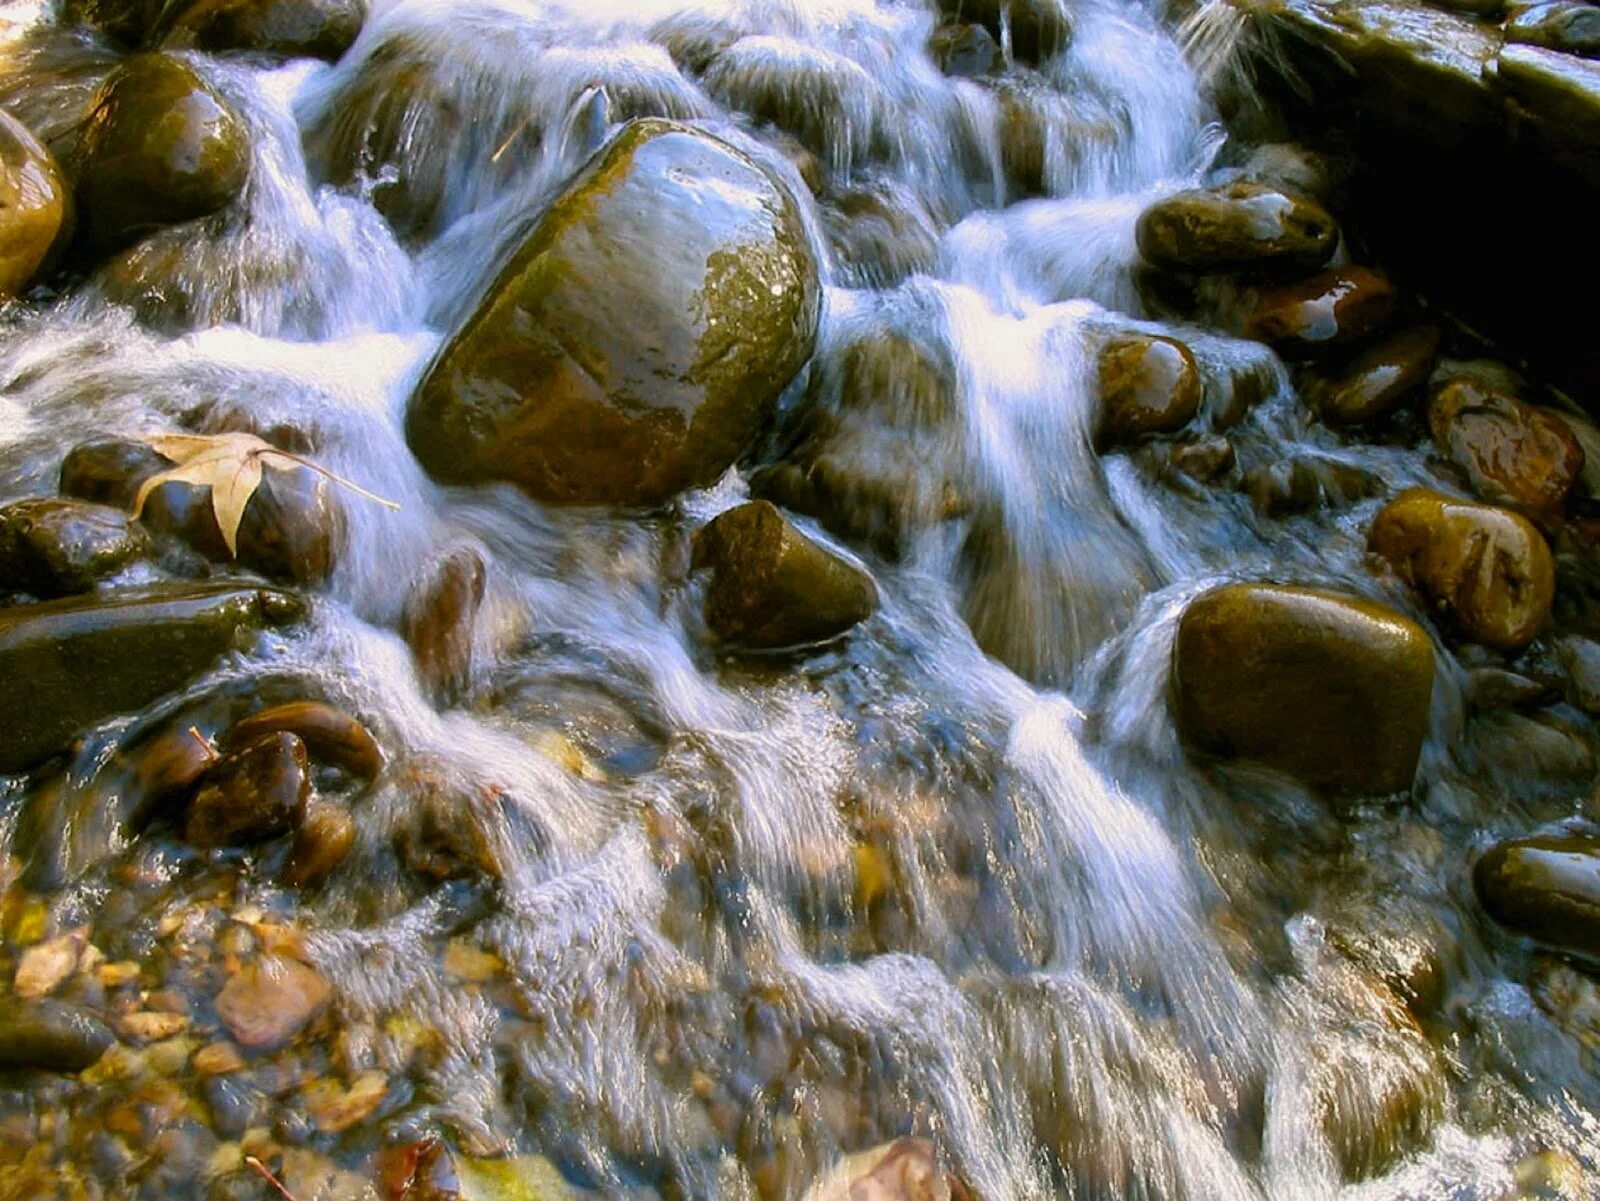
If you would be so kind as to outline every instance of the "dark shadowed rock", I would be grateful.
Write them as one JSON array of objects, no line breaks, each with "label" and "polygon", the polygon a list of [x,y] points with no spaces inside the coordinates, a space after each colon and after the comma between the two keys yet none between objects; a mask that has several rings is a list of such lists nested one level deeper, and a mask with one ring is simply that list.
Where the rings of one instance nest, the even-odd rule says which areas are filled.
[{"label": "dark shadowed rock", "polygon": [[73,500],[40,498],[15,502],[0,509],[0,589],[9,588],[48,598],[89,591],[100,581],[151,550],[147,533],[121,509]]},{"label": "dark shadowed rock", "polygon": [[293,734],[279,733],[262,735],[253,742],[223,756],[202,775],[184,821],[183,833],[186,841],[201,848],[237,847],[270,839],[295,830],[303,817],[311,787],[310,761],[305,744]]},{"label": "dark shadowed rock", "polygon": [[217,51],[239,50],[293,57],[312,57],[336,61],[358,36],[366,15],[366,0],[197,0],[182,11],[167,29],[166,45]]},{"label": "dark shadowed rock", "polygon": [[75,1073],[92,1066],[117,1040],[106,1025],[87,1011],[56,1001],[25,1002],[15,998],[0,998],[0,1069],[17,1069]]},{"label": "dark shadowed rock", "polygon": [[1437,327],[1419,327],[1396,334],[1373,345],[1309,388],[1309,399],[1325,423],[1342,427],[1368,424],[1388,416],[1426,384],[1436,362],[1441,337]]}]

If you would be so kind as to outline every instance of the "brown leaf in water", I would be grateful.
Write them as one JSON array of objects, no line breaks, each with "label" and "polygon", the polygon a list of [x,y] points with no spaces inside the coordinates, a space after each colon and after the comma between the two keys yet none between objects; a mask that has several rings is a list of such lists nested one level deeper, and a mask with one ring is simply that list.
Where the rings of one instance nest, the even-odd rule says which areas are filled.
[{"label": "brown leaf in water", "polygon": [[247,504],[260,486],[267,468],[282,471],[309,469],[357,494],[394,510],[400,507],[309,460],[277,448],[254,435],[241,431],[213,435],[163,434],[146,436],[143,440],[176,465],[145,480],[136,495],[133,511],[135,517],[140,516],[151,493],[165,483],[180,482],[211,489],[213,513],[230,555],[237,557],[237,536]]}]

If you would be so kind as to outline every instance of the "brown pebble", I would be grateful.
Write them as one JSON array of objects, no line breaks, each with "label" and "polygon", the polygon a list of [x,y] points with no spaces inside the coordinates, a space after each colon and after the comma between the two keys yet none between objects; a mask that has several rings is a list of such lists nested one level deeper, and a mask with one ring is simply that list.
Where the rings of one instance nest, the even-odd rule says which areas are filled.
[{"label": "brown pebble", "polygon": [[229,980],[215,1001],[218,1016],[238,1046],[251,1051],[274,1050],[288,1043],[318,1015],[331,997],[330,987],[318,972],[297,960],[270,955],[249,964]]},{"label": "brown pebble", "polygon": [[233,1044],[226,1042],[217,1042],[200,1049],[193,1058],[193,1065],[197,1073],[202,1076],[211,1076],[231,1074],[244,1068],[245,1062],[239,1051]]},{"label": "brown pebble", "polygon": [[356,841],[357,829],[354,819],[343,806],[328,802],[314,800],[308,805],[304,819],[295,835],[292,852],[284,871],[284,882],[297,887],[311,887],[321,883],[344,861]]},{"label": "brown pebble", "polygon": [[485,594],[486,568],[481,554],[469,547],[460,547],[447,554],[428,575],[414,585],[407,599],[402,620],[402,634],[415,658],[419,677],[438,703],[458,702],[470,683],[474,628]]},{"label": "brown pebble", "polygon": [[271,707],[238,723],[230,729],[224,740],[225,750],[237,750],[269,734],[286,732],[302,740],[313,759],[330,763],[362,779],[376,778],[383,765],[382,751],[366,727],[352,716],[332,706],[314,701],[298,701]]},{"label": "brown pebble", "polygon": [[309,759],[304,742],[291,733],[271,733],[219,759],[202,777],[184,824],[184,838],[192,845],[207,848],[238,846],[277,837],[295,828],[303,816],[311,786]]}]

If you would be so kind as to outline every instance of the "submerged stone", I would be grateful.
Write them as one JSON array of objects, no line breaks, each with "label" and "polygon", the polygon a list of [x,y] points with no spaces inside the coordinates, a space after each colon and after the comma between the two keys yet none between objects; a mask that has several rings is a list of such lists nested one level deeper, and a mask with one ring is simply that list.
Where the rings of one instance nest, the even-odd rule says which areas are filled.
[{"label": "submerged stone", "polygon": [[1434,670],[1433,646],[1424,630],[1398,612],[1368,601],[1307,588],[1262,584],[1235,584],[1219,588],[1192,602],[1180,621],[1174,652],[1174,677],[1178,725],[1186,740],[1208,754],[1257,761],[1334,795],[1380,795],[1410,788],[1428,728]]},{"label": "submerged stone", "polygon": [[1584,470],[1585,454],[1576,436],[1560,417],[1476,380],[1461,377],[1446,384],[1430,398],[1428,420],[1436,447],[1464,474],[1474,493],[1487,502],[1516,508],[1546,528],[1560,523],[1564,515],[1566,500]]},{"label": "submerged stone", "polygon": [[705,613],[708,626],[725,644],[759,650],[803,646],[831,640],[868,618],[877,607],[877,589],[869,574],[807,537],[767,501],[754,501],[721,514],[695,536],[693,567],[710,571]]},{"label": "submerged stone", "polygon": [[1473,871],[1477,894],[1486,911],[1501,925],[1551,946],[1600,958],[1600,842],[1587,837],[1533,838],[1503,843],[1483,855]]},{"label": "submerged stone", "polygon": [[1358,266],[1327,271],[1296,283],[1260,290],[1245,321],[1244,336],[1267,343],[1283,353],[1312,354],[1365,339],[1386,323],[1397,301],[1393,287],[1378,274]]},{"label": "submerged stone", "polygon": [[232,204],[245,188],[250,169],[250,145],[245,125],[233,108],[178,57],[150,52],[126,60],[96,91],[76,146],[77,203],[83,235],[93,252],[104,254],[119,250],[157,228],[208,216]]},{"label": "submerged stone", "polygon": [[366,0],[198,0],[182,11],[167,29],[167,45],[190,46],[211,52],[237,50],[295,57],[312,57],[336,61],[359,35],[366,15]]},{"label": "submerged stone", "polygon": [[92,1066],[116,1041],[112,1031],[94,1015],[75,1006],[48,1000],[26,1002],[16,999],[0,998],[0,1070],[15,1069],[75,1073]]},{"label": "submerged stone", "polygon": [[819,277],[793,200],[752,159],[708,134],[666,121],[644,120],[625,126],[542,216],[466,323],[450,337],[412,400],[406,429],[413,451],[433,475],[447,481],[508,480],[549,504],[659,504],[687,488],[710,485],[743,454],[771,416],[777,397],[812,353],[821,301]]},{"label": "submerged stone", "polygon": [[288,1043],[319,1015],[331,997],[331,987],[315,969],[285,955],[267,955],[242,967],[228,981],[214,1001],[217,1015],[235,1043],[248,1052],[274,1051]]},{"label": "submerged stone", "polygon": [[284,882],[299,887],[313,887],[321,883],[337,869],[354,846],[358,832],[354,818],[342,805],[314,800],[308,803],[304,817],[295,833],[291,854],[284,870]]},{"label": "submerged stone", "polygon": [[1291,273],[1314,270],[1326,263],[1339,243],[1339,227],[1332,217],[1314,200],[1265,183],[1239,179],[1231,183],[1179,192],[1152,204],[1140,217],[1135,231],[1141,256],[1153,266],[1181,272],[1212,273],[1266,270]]},{"label": "submerged stone", "polygon": [[487,569],[482,555],[476,550],[465,546],[449,552],[431,566],[428,575],[413,584],[402,613],[401,632],[414,657],[420,679],[437,703],[454,703],[464,695],[471,681],[475,623],[485,595]]},{"label": "submerged stone", "polygon": [[1198,411],[1203,394],[1203,383],[1194,356],[1184,344],[1172,338],[1139,334],[1115,337],[1101,349],[1098,366],[1100,403],[1095,443],[1102,449],[1135,441],[1149,434],[1173,432],[1188,424]]},{"label": "submerged stone", "polygon": [[184,821],[184,839],[192,845],[207,849],[242,846],[278,837],[295,829],[302,819],[311,788],[310,762],[305,743],[291,733],[265,733],[250,743],[224,755],[202,775]]},{"label": "submerged stone", "polygon": [[122,510],[109,506],[52,498],[21,500],[0,508],[0,589],[10,588],[49,598],[85,592],[150,550],[148,534]]},{"label": "submerged stone", "polygon": [[95,597],[67,599],[0,610],[0,679],[25,684],[0,690],[0,775],[25,769],[66,748],[75,734],[112,716],[137,711],[189,681],[238,643],[242,633],[299,619],[305,608],[299,597],[270,589],[222,584],[178,584],[125,590]]},{"label": "submerged stone", "polygon": [[0,301],[21,294],[52,257],[72,228],[69,190],[53,155],[20,121],[0,109]]},{"label": "submerged stone", "polygon": [[1545,627],[1555,592],[1555,561],[1542,535],[1529,521],[1512,512],[1414,488],[1403,492],[1378,515],[1369,533],[1368,548],[1387,561],[1402,579],[1422,593],[1438,616],[1457,627],[1470,639],[1501,650],[1514,651],[1526,646]]},{"label": "submerged stone", "polygon": [[1324,422],[1339,427],[1370,424],[1391,414],[1426,384],[1437,359],[1441,333],[1435,327],[1420,327],[1395,334],[1365,350],[1330,376],[1318,381],[1310,390],[1310,400]]}]

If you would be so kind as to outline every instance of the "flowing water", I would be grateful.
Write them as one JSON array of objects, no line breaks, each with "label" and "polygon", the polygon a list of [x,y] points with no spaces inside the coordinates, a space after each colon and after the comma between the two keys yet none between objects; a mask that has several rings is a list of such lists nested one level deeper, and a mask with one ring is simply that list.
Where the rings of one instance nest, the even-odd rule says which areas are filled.
[{"label": "flowing water", "polygon": [[[1527,1156],[1555,1150],[1591,1170],[1600,1160],[1594,1021],[1538,1005],[1471,901],[1471,853],[1495,837],[1580,813],[1568,765],[1594,744],[1587,718],[1468,720],[1464,666],[1444,649],[1416,801],[1340,810],[1271,776],[1190,763],[1168,713],[1168,660],[1181,607],[1214,582],[1240,578],[1331,584],[1415,611],[1362,565],[1371,499],[1273,520],[1238,492],[1178,487],[1151,457],[1090,449],[1095,338],[1111,328],[1163,329],[1139,317],[1132,224],[1145,203],[1212,170],[1226,139],[1163,14],[1134,0],[1074,0],[1072,45],[1026,78],[1046,142],[1037,195],[1019,193],[997,91],[939,73],[926,48],[938,14],[910,0],[378,0],[360,40],[338,65],[194,60],[247,117],[256,160],[241,211],[158,235],[55,302],[9,312],[0,343],[0,498],[52,492],[62,454],[89,435],[194,428],[294,429],[331,469],[401,504],[398,513],[351,500],[340,555],[306,625],[222,666],[162,712],[255,688],[324,696],[363,718],[389,751],[390,769],[354,803],[360,841],[325,889],[305,894],[112,828],[69,863],[66,836],[10,850],[61,888],[42,895],[53,927],[116,928],[128,879],[154,899],[225,876],[231,898],[306,930],[304,952],[334,984],[338,1063],[375,1063],[400,1081],[375,1130],[440,1133],[477,1153],[540,1152],[587,1186],[689,1197],[795,1196],[838,1156],[911,1133],[932,1137],[979,1198],[1509,1198]],[[860,346],[896,339],[936,369],[937,404],[893,358],[852,429],[888,503],[895,538],[842,543],[877,576],[882,610],[844,642],[795,660],[724,662],[707,649],[685,547],[691,531],[749,493],[748,471],[653,515],[542,508],[508,487],[440,488],[420,471],[403,438],[404,406],[423,369],[512,234],[623,120],[648,113],[702,122],[751,149],[803,197],[828,286],[817,359],[791,393],[838,404]],[[1419,451],[1347,444],[1311,421],[1270,351],[1214,333],[1184,328],[1209,380],[1200,429],[1229,427],[1243,467],[1308,456],[1372,473],[1391,489],[1435,478]],[[411,582],[463,544],[490,563],[470,688],[459,706],[436,709],[395,629]],[[35,6],[13,5],[5,92],[38,128],[60,127],[110,60],[23,35]],[[471,831],[492,878],[421,885],[391,847],[442,796],[446,822]],[[326,161],[384,98],[410,106],[335,188]],[[846,194],[885,196],[903,219],[885,246],[851,242]],[[493,986],[465,988],[441,959],[451,942],[490,951],[505,967]],[[0,1116],[101,1102],[65,1086],[55,1095],[0,1090]],[[88,1195],[208,1196],[201,1171]],[[358,1167],[378,1136],[364,1127],[316,1144],[337,1162]],[[126,722],[91,740],[69,775],[87,789]],[[435,1053],[405,1060],[395,1030],[430,1029]],[[0,793],[0,837],[13,838],[24,781]],[[1229,400],[1247,385],[1263,397],[1241,417]]]}]

